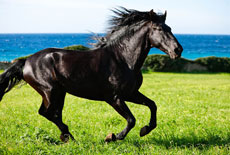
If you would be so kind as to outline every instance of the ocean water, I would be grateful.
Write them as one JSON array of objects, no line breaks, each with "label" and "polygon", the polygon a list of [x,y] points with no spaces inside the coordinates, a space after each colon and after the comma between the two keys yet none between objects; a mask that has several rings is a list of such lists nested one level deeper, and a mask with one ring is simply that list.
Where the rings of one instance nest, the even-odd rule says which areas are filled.
[{"label": "ocean water", "polygon": [[[18,57],[27,55],[32,54],[40,50],[51,47],[63,48],[63,47],[72,45],[81,44],[85,46],[91,47],[89,43],[95,42],[91,39],[93,34],[76,33],[78,34],[0,34],[0,61],[11,61]],[[184,49],[182,56],[187,59],[194,59],[202,57],[212,56],[223,57],[230,57],[230,35],[198,35],[178,34],[180,35],[175,35],[179,42],[180,42]],[[162,51],[155,49],[151,49],[150,54],[164,54]],[[104,34],[99,34],[102,35]]]}]

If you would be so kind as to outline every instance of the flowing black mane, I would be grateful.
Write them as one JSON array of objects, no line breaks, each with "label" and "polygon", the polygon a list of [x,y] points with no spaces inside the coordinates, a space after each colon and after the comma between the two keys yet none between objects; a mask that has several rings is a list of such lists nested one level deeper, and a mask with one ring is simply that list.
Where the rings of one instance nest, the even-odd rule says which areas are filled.
[{"label": "flowing black mane", "polygon": [[159,15],[156,13],[152,11],[154,10],[142,12],[137,10],[131,9],[127,9],[123,7],[120,7],[120,9],[113,9],[112,12],[116,15],[112,17],[109,21],[110,21],[111,29],[111,30],[115,31],[125,26],[129,26],[136,23],[148,21],[152,21],[156,23],[165,21],[164,20],[163,17],[163,15]]},{"label": "flowing black mane", "polygon": [[95,37],[95,39],[99,42],[95,44],[96,49],[97,48],[100,47],[100,48],[120,40],[122,37],[131,35],[143,25],[141,24],[147,23],[145,22],[151,21],[155,23],[161,23],[165,21],[165,16],[162,14],[158,14],[154,12],[152,11],[154,10],[142,12],[137,10],[131,9],[127,9],[123,7],[119,7],[112,10],[111,11],[115,14],[109,21],[109,30],[105,36],[106,37]]}]

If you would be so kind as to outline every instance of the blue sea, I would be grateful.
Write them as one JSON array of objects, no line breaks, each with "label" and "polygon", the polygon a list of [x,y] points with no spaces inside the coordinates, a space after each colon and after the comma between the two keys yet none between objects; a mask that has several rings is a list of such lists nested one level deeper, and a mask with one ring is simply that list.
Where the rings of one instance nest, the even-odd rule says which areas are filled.
[{"label": "blue sea", "polygon": [[[93,34],[75,33],[76,34],[0,34],[0,61],[11,61],[15,58],[32,54],[38,51],[46,48],[53,47],[62,48],[67,46],[81,44],[85,46],[91,47],[89,43],[95,42],[91,39]],[[230,57],[230,35],[197,35],[181,34],[177,34],[176,37],[183,47],[184,49],[182,56],[187,59],[191,59],[193,60],[197,58],[210,56],[225,57]],[[165,54],[159,50],[155,49],[151,49],[150,54]],[[104,34],[99,34],[102,35]]]}]

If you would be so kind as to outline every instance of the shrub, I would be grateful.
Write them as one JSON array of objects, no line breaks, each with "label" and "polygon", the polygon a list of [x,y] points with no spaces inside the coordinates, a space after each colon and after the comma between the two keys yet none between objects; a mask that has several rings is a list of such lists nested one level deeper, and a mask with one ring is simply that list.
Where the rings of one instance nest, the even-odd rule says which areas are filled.
[{"label": "shrub", "polygon": [[217,57],[211,56],[213,57],[208,57],[196,59],[195,62],[202,65],[207,67],[209,72],[230,72],[230,58],[225,58],[227,57],[223,58]]},{"label": "shrub", "polygon": [[73,46],[68,46],[63,48],[69,50],[73,50],[84,51],[89,50],[91,49],[82,45],[71,45]]},{"label": "shrub", "polygon": [[157,55],[149,55],[146,59],[143,66],[143,70],[147,70],[161,72],[161,71],[166,72],[186,72],[185,64],[192,64],[193,62],[189,60],[182,58],[175,60],[170,59],[170,57],[166,55],[161,55],[155,54]]},{"label": "shrub", "polygon": [[210,57],[200,58],[193,61],[194,60],[189,60],[182,58],[176,60],[172,60],[166,55],[149,55],[144,63],[143,68],[144,71],[148,71],[167,72],[228,72],[229,74],[230,70],[230,58]]}]

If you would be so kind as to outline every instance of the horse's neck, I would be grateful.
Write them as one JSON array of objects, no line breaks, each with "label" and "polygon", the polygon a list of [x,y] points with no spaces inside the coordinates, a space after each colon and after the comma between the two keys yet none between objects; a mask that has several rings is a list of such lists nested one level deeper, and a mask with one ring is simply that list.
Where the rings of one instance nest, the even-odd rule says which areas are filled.
[{"label": "horse's neck", "polygon": [[145,59],[147,56],[150,49],[150,46],[147,39],[147,33],[148,29],[147,28],[143,28],[134,33],[134,35],[129,38],[124,38],[120,43],[120,47],[118,51],[117,51],[120,55],[120,56],[127,64],[130,69],[135,71],[139,71],[141,68],[143,64]]}]

